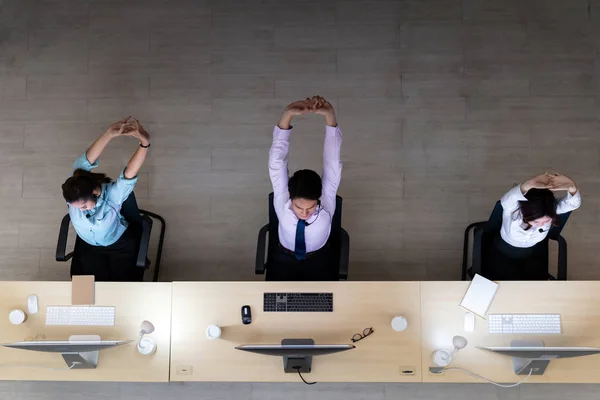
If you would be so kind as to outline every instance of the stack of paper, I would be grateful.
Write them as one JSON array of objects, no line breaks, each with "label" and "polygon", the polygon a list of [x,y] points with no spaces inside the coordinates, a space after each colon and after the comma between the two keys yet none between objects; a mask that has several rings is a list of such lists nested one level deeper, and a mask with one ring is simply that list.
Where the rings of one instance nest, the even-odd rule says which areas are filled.
[{"label": "stack of paper", "polygon": [[499,285],[496,283],[476,274],[473,279],[469,287],[460,304],[464,308],[485,319],[485,317],[498,289]]}]

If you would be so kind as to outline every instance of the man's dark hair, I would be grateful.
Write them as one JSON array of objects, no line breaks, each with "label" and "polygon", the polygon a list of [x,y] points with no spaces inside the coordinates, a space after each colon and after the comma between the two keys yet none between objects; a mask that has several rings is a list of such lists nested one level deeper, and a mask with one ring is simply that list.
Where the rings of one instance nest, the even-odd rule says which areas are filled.
[{"label": "man's dark hair", "polygon": [[322,184],[321,177],[314,171],[305,169],[303,170],[299,170],[295,172],[288,182],[288,187],[291,199],[302,198],[310,200],[319,200],[322,193]]},{"label": "man's dark hair", "polygon": [[552,225],[556,226],[559,222],[559,218],[556,212],[557,206],[557,201],[552,191],[548,189],[530,189],[525,195],[526,201],[519,201],[519,208],[523,221],[529,225],[529,222],[546,216],[552,218]]}]

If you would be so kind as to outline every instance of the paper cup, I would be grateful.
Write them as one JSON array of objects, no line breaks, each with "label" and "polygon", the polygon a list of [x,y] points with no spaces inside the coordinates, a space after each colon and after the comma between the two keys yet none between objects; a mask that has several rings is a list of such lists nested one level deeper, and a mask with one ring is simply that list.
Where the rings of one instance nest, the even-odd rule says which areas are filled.
[{"label": "paper cup", "polygon": [[213,340],[219,339],[221,335],[222,331],[222,329],[217,325],[212,324],[207,327],[206,331],[206,335],[208,339]]},{"label": "paper cup", "polygon": [[26,321],[27,317],[27,314],[23,311],[19,309],[15,309],[9,312],[9,321],[13,324],[17,325],[21,324]]},{"label": "paper cup", "polygon": [[404,331],[407,327],[407,321],[405,317],[401,316],[397,316],[392,319],[391,324],[392,327],[395,331],[400,332]]}]

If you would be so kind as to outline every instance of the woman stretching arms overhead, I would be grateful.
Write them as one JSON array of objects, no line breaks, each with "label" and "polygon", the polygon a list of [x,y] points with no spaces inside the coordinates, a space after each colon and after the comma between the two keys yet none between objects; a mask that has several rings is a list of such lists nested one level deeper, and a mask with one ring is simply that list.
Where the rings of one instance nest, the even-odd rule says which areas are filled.
[{"label": "woman stretching arms overhead", "polygon": [[[94,275],[98,281],[142,281],[144,269],[136,267],[136,262],[140,236],[139,227],[129,224],[121,214],[121,206],[133,190],[138,179],[138,173],[144,162],[150,146],[150,137],[138,120],[128,117],[111,125],[73,164],[73,173],[62,186],[63,195],[68,205],[70,218],[77,233],[77,241],[71,265],[71,275]],[[102,173],[95,173],[90,171],[98,166],[98,159],[110,141],[125,136],[135,137],[139,142],[133,155],[115,182]]]}]

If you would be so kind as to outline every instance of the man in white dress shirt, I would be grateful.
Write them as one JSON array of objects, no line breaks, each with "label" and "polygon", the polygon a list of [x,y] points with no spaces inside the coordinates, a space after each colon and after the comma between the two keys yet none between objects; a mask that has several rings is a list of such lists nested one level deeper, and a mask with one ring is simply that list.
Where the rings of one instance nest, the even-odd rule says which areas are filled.
[{"label": "man in white dress shirt", "polygon": [[[278,234],[280,243],[277,252],[268,263],[267,280],[337,280],[337,266],[331,265],[327,243],[330,235],[332,220],[335,211],[337,190],[340,184],[342,167],[340,156],[342,134],[338,127],[334,110],[330,103],[319,95],[305,100],[295,102],[287,106],[273,132],[273,141],[269,154],[269,171],[274,193],[274,207],[279,221]],[[292,131],[292,117],[314,112],[325,117],[326,128],[323,157],[324,163],[322,178],[313,170],[298,170],[290,179],[288,175],[288,163],[289,141]]]}]

